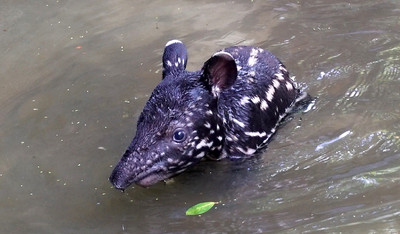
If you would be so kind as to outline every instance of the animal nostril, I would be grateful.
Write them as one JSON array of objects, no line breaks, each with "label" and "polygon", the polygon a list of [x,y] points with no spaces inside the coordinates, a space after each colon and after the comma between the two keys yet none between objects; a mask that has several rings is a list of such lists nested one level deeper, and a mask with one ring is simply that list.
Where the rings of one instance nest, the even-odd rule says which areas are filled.
[{"label": "animal nostril", "polygon": [[114,184],[112,180],[111,182],[113,185],[113,187],[121,191],[122,192],[124,192],[126,188],[122,186],[120,185],[122,184]]},{"label": "animal nostril", "polygon": [[117,165],[116,169],[115,167],[109,178],[109,180],[113,186],[117,189],[122,191],[123,193],[124,191],[128,185],[127,186],[127,181],[125,176],[122,176],[123,174],[120,169],[118,165]]},{"label": "animal nostril", "polygon": [[127,186],[125,183],[118,180],[112,180],[110,177],[110,180],[112,184],[114,187],[115,188],[121,191],[121,192],[125,192],[125,190]]}]

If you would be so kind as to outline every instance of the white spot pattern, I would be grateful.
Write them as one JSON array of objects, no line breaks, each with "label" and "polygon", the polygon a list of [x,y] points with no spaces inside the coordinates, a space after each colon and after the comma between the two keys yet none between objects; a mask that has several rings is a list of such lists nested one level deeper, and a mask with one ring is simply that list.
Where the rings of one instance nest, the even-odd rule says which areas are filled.
[{"label": "white spot pattern", "polygon": [[273,96],[274,98],[275,91],[274,87],[270,85],[266,93],[266,97],[269,102],[272,102]]},{"label": "white spot pattern", "polygon": [[279,79],[277,80],[284,81],[285,79],[282,73],[276,73],[275,76]]},{"label": "white spot pattern", "polygon": [[240,100],[240,104],[243,106],[249,103],[250,98],[246,96],[242,97],[242,99]]},{"label": "white spot pattern", "polygon": [[267,133],[265,132],[244,132],[246,136],[247,135],[253,137],[263,137],[267,135]]},{"label": "white spot pattern", "polygon": [[243,153],[247,155],[251,155],[255,153],[256,151],[256,149],[248,148],[246,150],[242,149],[244,148],[238,147],[236,149]]},{"label": "white spot pattern", "polygon": [[196,149],[199,149],[205,147],[205,146],[210,147],[214,144],[213,143],[212,141],[208,143],[207,144],[207,140],[205,139],[203,139],[196,147]]},{"label": "white spot pattern", "polygon": [[257,56],[259,52],[257,49],[253,48],[250,54],[250,56],[248,60],[248,66],[250,66],[250,67],[255,65],[257,61]]},{"label": "white spot pattern", "polygon": [[213,87],[212,85],[212,92],[214,97],[217,97],[220,92],[221,91],[219,87],[214,85]]},{"label": "white spot pattern", "polygon": [[268,109],[268,103],[264,100],[263,99],[260,105],[260,109],[264,111]]},{"label": "white spot pattern", "polygon": [[289,91],[293,90],[293,85],[289,82],[287,82],[286,85],[287,90]]},{"label": "white spot pattern", "polygon": [[287,72],[287,69],[284,67],[283,66],[281,63],[279,66],[279,69],[283,72]]},{"label": "white spot pattern", "polygon": [[232,118],[233,122],[240,126],[240,127],[244,128],[245,126],[246,125],[242,122],[238,120],[233,118],[233,120]]},{"label": "white spot pattern", "polygon": [[254,104],[256,104],[260,102],[261,101],[259,97],[258,96],[254,96],[251,100]]},{"label": "white spot pattern", "polygon": [[280,85],[280,83],[277,79],[273,79],[272,82],[275,89],[278,89]]},{"label": "white spot pattern", "polygon": [[201,158],[205,156],[205,152],[204,151],[195,156],[195,158]]}]

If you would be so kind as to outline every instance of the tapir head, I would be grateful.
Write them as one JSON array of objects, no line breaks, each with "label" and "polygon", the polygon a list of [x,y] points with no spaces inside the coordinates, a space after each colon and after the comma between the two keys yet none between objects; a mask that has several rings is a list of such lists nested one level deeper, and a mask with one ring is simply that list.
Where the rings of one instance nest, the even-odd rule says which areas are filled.
[{"label": "tapir head", "polygon": [[161,82],[154,90],[138,120],[136,135],[110,176],[111,183],[118,189],[124,189],[133,183],[146,187],[179,174],[192,165],[198,162],[205,156],[209,154],[219,155],[224,143],[224,131],[221,118],[218,113],[217,104],[219,92],[229,87],[235,82],[237,75],[236,63],[230,54],[223,52],[217,53],[208,60],[200,71],[194,72],[186,72],[187,55],[186,48],[182,42],[174,40],[167,43],[163,57],[163,78]]}]

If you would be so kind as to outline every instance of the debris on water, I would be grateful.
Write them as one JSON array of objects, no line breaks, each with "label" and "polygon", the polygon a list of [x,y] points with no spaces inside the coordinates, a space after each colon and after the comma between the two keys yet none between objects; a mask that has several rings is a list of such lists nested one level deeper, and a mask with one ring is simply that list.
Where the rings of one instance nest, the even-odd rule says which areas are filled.
[{"label": "debris on water", "polygon": [[326,147],[326,146],[331,144],[339,140],[340,140],[345,137],[352,133],[352,132],[348,130],[341,134],[337,137],[333,139],[320,144],[316,147],[315,151],[318,151]]},{"label": "debris on water", "polygon": [[199,215],[204,213],[208,211],[216,204],[218,204],[218,202],[201,202],[203,203],[199,203],[191,207],[186,211],[186,215]]}]

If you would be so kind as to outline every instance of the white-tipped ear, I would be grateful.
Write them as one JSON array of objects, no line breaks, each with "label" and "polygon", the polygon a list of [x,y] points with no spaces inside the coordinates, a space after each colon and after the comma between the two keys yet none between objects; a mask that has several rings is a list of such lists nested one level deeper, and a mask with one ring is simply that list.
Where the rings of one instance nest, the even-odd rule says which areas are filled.
[{"label": "white-tipped ear", "polygon": [[171,75],[176,75],[185,70],[186,69],[187,59],[187,51],[185,46],[181,41],[177,40],[172,40],[168,42],[167,42],[164,50],[163,59],[163,80],[166,76]]},{"label": "white-tipped ear", "polygon": [[224,51],[220,51],[215,53],[214,53],[212,57],[222,55],[223,54],[232,58],[233,59],[234,59],[232,55],[229,53]]},{"label": "white-tipped ear", "polygon": [[172,44],[177,43],[183,44],[183,42],[179,40],[175,39],[173,40],[171,40],[166,43],[165,47],[167,47]]},{"label": "white-tipped ear", "polygon": [[216,53],[207,61],[205,63],[202,70],[203,72],[202,79],[205,84],[207,86],[216,98],[222,90],[229,88],[233,85],[236,80],[238,71],[237,70],[236,62],[235,61],[231,54],[222,51]]}]

